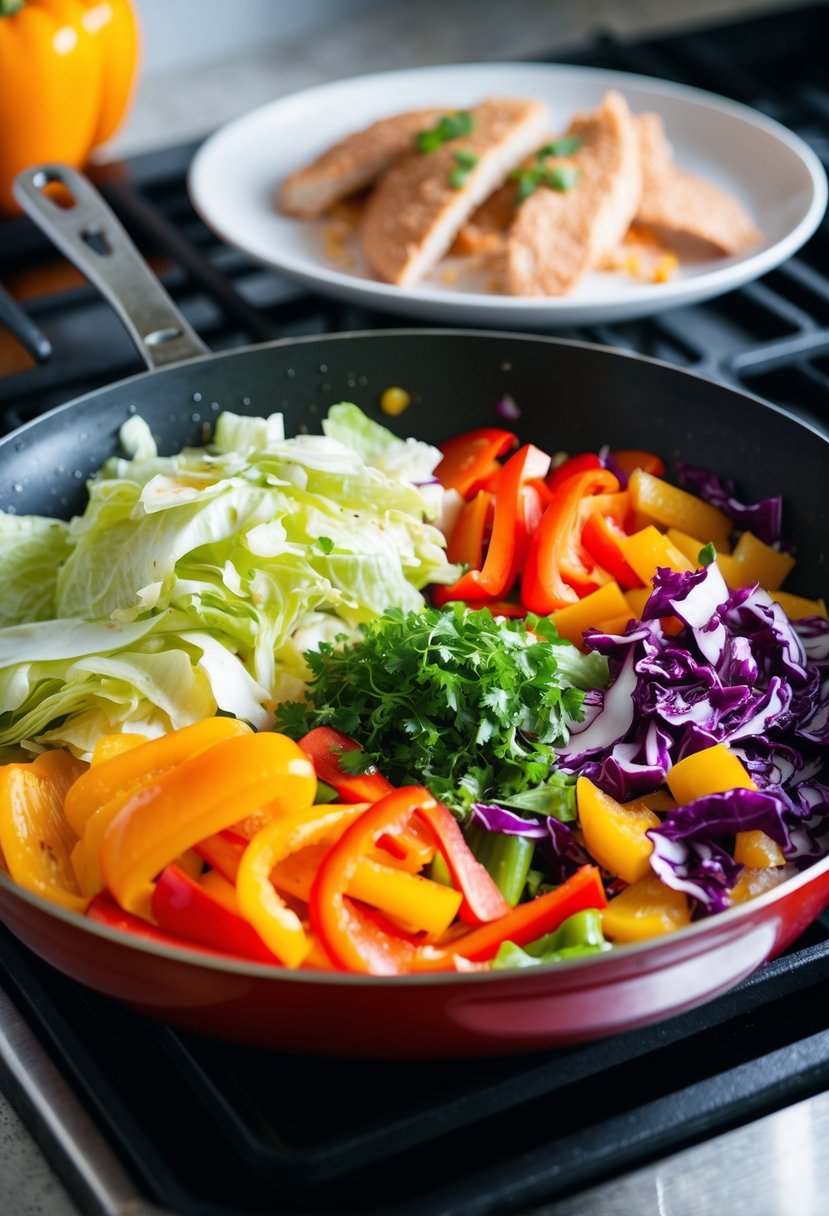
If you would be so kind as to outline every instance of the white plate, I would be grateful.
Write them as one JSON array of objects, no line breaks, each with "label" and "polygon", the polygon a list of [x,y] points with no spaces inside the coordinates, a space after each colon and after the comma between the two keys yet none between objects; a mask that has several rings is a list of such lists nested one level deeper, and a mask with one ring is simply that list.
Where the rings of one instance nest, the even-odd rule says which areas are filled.
[{"label": "white plate", "polygon": [[[456,65],[372,74],[309,89],[269,103],[217,131],[197,152],[189,173],[190,196],[201,217],[223,240],[316,292],[373,308],[434,321],[516,328],[548,329],[634,318],[724,293],[771,270],[793,254],[813,234],[827,207],[827,180],[819,160],[799,137],[756,111],[716,95],[672,83],[630,74],[567,66],[506,63]],[[555,130],[564,129],[575,111],[593,109],[609,88],[621,90],[634,112],[653,109],[661,114],[679,166],[707,178],[740,198],[764,236],[761,244],[742,257],[684,260],[677,278],[662,284],[645,283],[619,272],[590,274],[567,297],[526,299],[487,292],[484,284],[447,285],[438,273],[413,288],[402,289],[373,280],[358,263],[342,269],[325,253],[325,221],[302,221],[279,214],[273,201],[280,179],[337,140],[379,118],[417,107],[469,107],[487,96],[539,97],[547,101]]]}]

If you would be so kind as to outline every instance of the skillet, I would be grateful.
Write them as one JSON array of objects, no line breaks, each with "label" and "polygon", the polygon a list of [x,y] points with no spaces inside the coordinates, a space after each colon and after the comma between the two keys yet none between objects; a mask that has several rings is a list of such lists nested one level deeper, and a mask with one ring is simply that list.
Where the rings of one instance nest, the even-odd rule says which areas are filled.
[{"label": "skillet", "polygon": [[[86,395],[42,416],[0,440],[0,509],[67,517],[85,505],[84,481],[116,450],[119,427],[135,411],[145,417],[166,453],[204,440],[219,411],[285,414],[287,432],[316,429],[329,404],[349,399],[398,432],[437,442],[468,428],[495,423],[497,402],[509,393],[522,413],[514,428],[547,449],[594,450],[600,445],[653,449],[669,462],[678,457],[735,478],[745,500],[780,492],[784,500],[784,533],[800,544],[792,590],[814,597],[826,591],[828,436],[777,406],[660,362],[589,344],[523,335],[447,330],[393,330],[288,340],[212,355],[187,325],[87,180],[61,166],[48,166],[20,175],[16,192],[22,205],[117,307],[152,370]],[[459,1057],[532,1051],[636,1028],[688,1009],[734,986],[794,941],[829,903],[828,856],[775,890],[667,937],[587,958],[524,971],[387,978],[285,971],[253,963],[220,960],[122,935],[19,889],[0,871],[0,920],[38,955],[83,984],[188,1032],[292,1052],[378,1058]],[[413,402],[401,418],[389,419],[379,409],[380,394],[393,384],[407,389]],[[74,203],[63,210],[43,190],[53,181],[69,190]]]}]

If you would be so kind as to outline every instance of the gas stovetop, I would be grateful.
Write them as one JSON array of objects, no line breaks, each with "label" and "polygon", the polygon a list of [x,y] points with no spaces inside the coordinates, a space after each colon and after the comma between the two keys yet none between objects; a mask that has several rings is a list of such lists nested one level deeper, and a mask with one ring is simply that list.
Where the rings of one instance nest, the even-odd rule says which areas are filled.
[{"label": "gas stovetop", "polygon": [[[355,1064],[291,1057],[208,1043],[149,1022],[53,972],[0,928],[0,1082],[81,1208],[93,1214],[164,1210],[183,1216],[302,1213],[476,1216],[480,1213],[706,1212],[728,1206],[732,1212],[788,1212],[799,1194],[799,1216],[820,1211],[817,1173],[792,1169],[800,1150],[829,1125],[829,920],[817,924],[788,952],[729,995],[658,1026],[585,1046],[509,1060],[429,1064]],[[195,329],[217,351],[277,337],[400,326],[398,319],[313,296],[220,243],[200,222],[186,197],[185,174],[196,145],[187,145],[97,170],[95,180]],[[644,321],[567,331],[567,335],[653,356],[753,391],[829,430],[829,227],[826,222],[802,251],[762,280],[716,300]],[[799,133],[827,165],[829,158],[829,8],[815,7],[632,45],[609,39],[557,60],[637,72],[705,87],[753,106]],[[0,429],[8,430],[52,406],[142,369],[130,341],[110,309],[26,220],[0,225],[0,279],[49,339],[52,355],[42,363],[0,331]],[[697,1189],[686,1205],[653,1170],[674,1152]],[[744,1179],[748,1207],[734,1193],[736,1143],[757,1153],[757,1177]],[[775,1165],[792,1179],[781,1205],[756,1179]]]}]

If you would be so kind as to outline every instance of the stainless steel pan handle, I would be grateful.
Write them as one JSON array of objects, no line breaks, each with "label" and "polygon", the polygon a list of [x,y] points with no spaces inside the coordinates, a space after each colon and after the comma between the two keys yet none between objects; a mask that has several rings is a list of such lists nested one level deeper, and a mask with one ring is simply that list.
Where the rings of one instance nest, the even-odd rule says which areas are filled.
[{"label": "stainless steel pan handle", "polygon": [[[13,188],[17,201],[50,239],[105,297],[120,316],[149,368],[154,369],[207,354],[209,350],[182,315],[152,272],[110,208],[84,175],[62,164],[49,164],[29,168],[16,177]],[[50,196],[46,187],[57,184],[62,188],[60,202]]]}]

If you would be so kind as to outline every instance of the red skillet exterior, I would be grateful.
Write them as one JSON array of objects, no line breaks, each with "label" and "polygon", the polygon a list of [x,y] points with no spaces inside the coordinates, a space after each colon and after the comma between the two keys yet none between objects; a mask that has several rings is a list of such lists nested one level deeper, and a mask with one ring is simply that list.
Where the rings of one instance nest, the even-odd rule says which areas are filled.
[{"label": "red skillet exterior", "polygon": [[0,873],[0,917],[34,952],[71,977],[146,1014],[190,1032],[281,1051],[355,1058],[453,1058],[526,1052],[573,1043],[641,1027],[693,1007],[728,990],[789,945],[829,904],[829,858],[776,890],[666,939],[614,951],[611,955],[542,968],[537,971],[382,979],[304,972],[285,972],[256,964],[217,962],[141,941],[89,922],[17,889]]},{"label": "red skillet exterior", "polygon": [[[763,402],[663,364],[581,344],[524,336],[444,331],[395,331],[286,342],[195,360],[99,390],[0,439],[0,508],[65,516],[83,506],[83,479],[116,449],[118,428],[137,408],[162,438],[164,451],[202,440],[201,429],[221,408],[259,414],[283,409],[289,429],[317,426],[325,405],[349,398],[398,431],[436,442],[460,430],[495,422],[495,403],[506,393],[518,403],[522,415],[514,424],[524,439],[577,452],[597,446],[652,448],[670,461],[678,455],[737,479],[746,498],[782,492],[789,534],[802,544],[793,590],[813,596],[825,591],[829,508],[826,492],[829,446],[825,433]],[[75,979],[151,1015],[191,1031],[224,1039],[306,1053],[391,1058],[470,1056],[538,1050],[645,1025],[698,1004],[736,984],[793,941],[829,903],[829,857],[776,890],[671,937],[590,959],[526,972],[378,979],[269,969],[255,964],[216,961],[128,938],[20,891],[0,872],[0,919],[36,953]],[[376,406],[383,389],[396,383],[411,391],[413,406],[399,419],[387,419]]]}]

